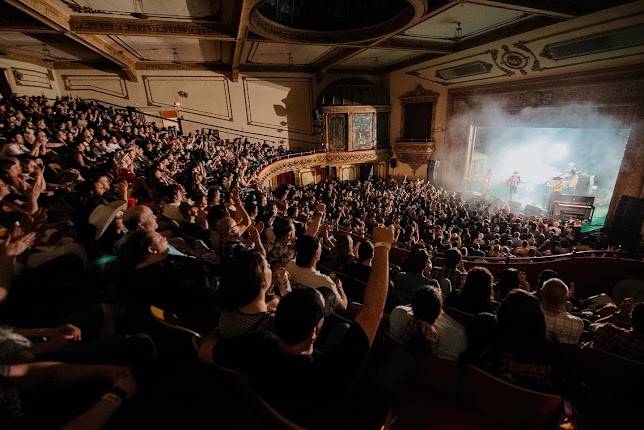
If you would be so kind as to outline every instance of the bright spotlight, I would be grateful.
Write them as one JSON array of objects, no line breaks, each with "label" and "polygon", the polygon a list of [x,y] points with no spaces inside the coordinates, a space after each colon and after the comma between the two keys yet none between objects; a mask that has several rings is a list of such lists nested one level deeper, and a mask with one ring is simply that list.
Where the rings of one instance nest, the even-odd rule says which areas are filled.
[{"label": "bright spotlight", "polygon": [[548,151],[548,158],[551,160],[556,161],[564,159],[568,154],[568,148],[566,145],[559,143],[551,145]]}]

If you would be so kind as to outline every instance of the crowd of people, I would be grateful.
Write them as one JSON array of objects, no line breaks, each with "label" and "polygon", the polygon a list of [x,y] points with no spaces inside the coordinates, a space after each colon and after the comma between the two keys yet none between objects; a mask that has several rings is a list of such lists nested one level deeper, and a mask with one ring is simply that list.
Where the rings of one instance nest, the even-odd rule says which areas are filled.
[{"label": "crowd of people", "polygon": [[[389,334],[402,349],[471,362],[522,385],[554,392],[561,387],[555,345],[590,343],[625,357],[644,361],[644,305],[630,296],[616,303],[605,295],[578,302],[568,285],[550,270],[531,285],[524,274],[511,268],[495,276],[481,266],[465,270],[463,256],[482,258],[563,254],[587,245],[577,224],[515,214],[484,201],[464,201],[460,196],[418,180],[369,179],[362,181],[330,180],[304,187],[283,186],[271,193],[257,183],[257,172],[269,161],[290,153],[287,149],[245,139],[224,140],[209,130],[185,135],[144,120],[139,114],[75,98],[16,97],[0,101],[0,325],[0,425],[101,429],[138,390],[157,382],[181,353],[160,329],[150,306],[174,315],[181,324],[205,335],[197,347],[200,361],[245,372],[258,393],[284,416],[310,428],[373,428],[385,414],[392,388],[379,385],[370,375],[377,366],[367,359],[383,335],[380,329],[384,313],[388,315]],[[407,247],[409,254],[401,268],[389,263],[391,246]],[[432,267],[434,253],[444,253],[443,267]]]}]

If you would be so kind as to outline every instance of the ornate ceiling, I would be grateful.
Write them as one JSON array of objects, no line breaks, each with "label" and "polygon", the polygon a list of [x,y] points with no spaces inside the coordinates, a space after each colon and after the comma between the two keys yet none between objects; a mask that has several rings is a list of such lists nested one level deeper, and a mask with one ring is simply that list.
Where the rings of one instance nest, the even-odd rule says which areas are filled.
[{"label": "ornate ceiling", "polygon": [[[95,67],[118,70],[129,79],[136,79],[136,69],[207,69],[229,72],[234,81],[240,71],[310,72],[320,77],[326,73],[385,73],[456,53],[473,47],[627,2],[623,0],[526,1],[446,0],[109,0],[0,0],[0,56],[26,60],[57,68]],[[523,61],[521,56],[510,57],[498,59],[509,66]],[[473,60],[495,64],[492,57]],[[434,78],[439,70],[430,70]],[[518,52],[530,58],[529,52]]]}]

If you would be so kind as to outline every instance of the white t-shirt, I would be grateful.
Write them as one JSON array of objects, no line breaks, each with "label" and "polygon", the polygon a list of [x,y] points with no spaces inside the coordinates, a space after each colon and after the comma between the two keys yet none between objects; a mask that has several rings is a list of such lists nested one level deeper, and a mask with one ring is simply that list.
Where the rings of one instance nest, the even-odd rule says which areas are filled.
[{"label": "white t-shirt", "polygon": [[288,262],[286,269],[291,277],[291,285],[293,288],[304,287],[316,288],[328,287],[333,290],[339,302],[341,298],[338,292],[334,281],[328,276],[321,273],[317,270],[312,268],[300,267],[293,260]]},{"label": "white t-shirt", "polygon": [[180,203],[178,203],[168,203],[164,205],[162,213],[166,218],[176,221],[180,223],[187,221],[179,209]]}]

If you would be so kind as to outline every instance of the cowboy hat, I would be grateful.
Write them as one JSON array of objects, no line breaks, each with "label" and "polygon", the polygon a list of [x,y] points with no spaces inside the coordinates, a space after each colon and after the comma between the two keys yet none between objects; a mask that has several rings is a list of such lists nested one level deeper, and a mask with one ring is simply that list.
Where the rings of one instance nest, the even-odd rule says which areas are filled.
[{"label": "cowboy hat", "polygon": [[117,200],[105,205],[99,205],[93,210],[89,217],[89,223],[96,227],[96,231],[95,240],[98,240],[105,232],[120,211],[124,211],[127,206],[127,202],[123,200]]}]

